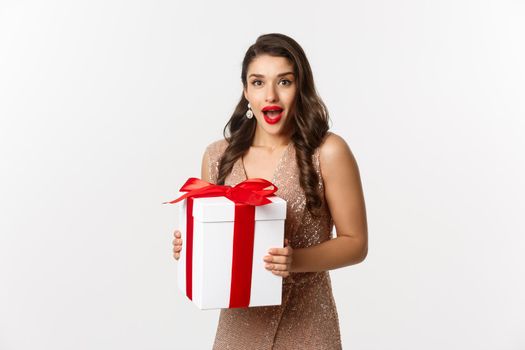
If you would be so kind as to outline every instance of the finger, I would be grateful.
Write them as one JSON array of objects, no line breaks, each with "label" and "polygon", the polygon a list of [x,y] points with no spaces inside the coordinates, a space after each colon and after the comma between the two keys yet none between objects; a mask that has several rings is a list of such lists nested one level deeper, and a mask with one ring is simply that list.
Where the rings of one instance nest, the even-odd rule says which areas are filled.
[{"label": "finger", "polygon": [[182,246],[175,246],[173,250],[175,252],[180,252],[182,250]]},{"label": "finger", "polygon": [[183,241],[182,243],[182,239],[174,239],[172,243],[174,245],[182,245]]},{"label": "finger", "polygon": [[289,256],[268,256],[270,257],[265,257],[264,261],[268,263],[276,263],[285,264],[291,262],[291,257]]},{"label": "finger", "polygon": [[283,277],[287,277],[289,276],[289,272],[287,271],[278,271],[272,270],[272,272],[275,276],[276,275]]},{"label": "finger", "polygon": [[174,236],[177,238],[180,238],[181,236],[181,232],[177,230],[174,232]]},{"label": "finger", "polygon": [[291,247],[287,247],[283,248],[272,248],[269,250],[269,254],[274,255],[284,255],[286,256],[291,255],[292,251]]},{"label": "finger", "polygon": [[174,253],[173,256],[177,261],[180,257],[180,253]]},{"label": "finger", "polygon": [[289,269],[288,265],[286,264],[266,264],[265,266],[268,270],[279,271],[285,271]]}]

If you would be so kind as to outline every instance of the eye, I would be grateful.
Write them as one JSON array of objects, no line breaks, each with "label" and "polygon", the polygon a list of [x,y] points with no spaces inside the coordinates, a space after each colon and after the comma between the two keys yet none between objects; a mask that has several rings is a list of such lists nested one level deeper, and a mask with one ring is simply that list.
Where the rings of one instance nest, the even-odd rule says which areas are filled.
[{"label": "eye", "polygon": [[252,83],[252,85],[256,86],[260,86],[261,85],[256,83],[262,83],[262,81],[260,80],[253,80]]},{"label": "eye", "polygon": [[279,82],[287,82],[287,84],[285,84],[285,86],[293,84],[291,83],[293,82],[287,79],[284,79]]}]

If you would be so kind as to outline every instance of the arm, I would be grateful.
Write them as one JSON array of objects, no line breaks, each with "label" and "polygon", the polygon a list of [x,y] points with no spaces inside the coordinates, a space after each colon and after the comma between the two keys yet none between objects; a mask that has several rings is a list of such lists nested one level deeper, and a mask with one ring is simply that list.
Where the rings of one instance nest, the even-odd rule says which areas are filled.
[{"label": "arm", "polygon": [[320,150],[320,163],[323,176],[325,191],[325,197],[337,231],[337,237],[317,245],[306,248],[298,248],[293,250],[293,257],[290,272],[307,272],[324,271],[356,264],[364,260],[368,251],[368,240],[366,212],[358,165],[351,151],[345,141],[339,136],[332,134],[327,137]]}]

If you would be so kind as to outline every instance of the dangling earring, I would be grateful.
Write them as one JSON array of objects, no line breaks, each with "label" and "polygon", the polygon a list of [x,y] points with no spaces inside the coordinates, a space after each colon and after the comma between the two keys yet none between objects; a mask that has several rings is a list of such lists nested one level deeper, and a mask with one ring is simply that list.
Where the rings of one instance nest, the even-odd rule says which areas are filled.
[{"label": "dangling earring", "polygon": [[251,109],[250,103],[248,103],[248,108],[249,108],[246,113],[246,117],[249,119],[251,119],[253,117],[253,113]]}]

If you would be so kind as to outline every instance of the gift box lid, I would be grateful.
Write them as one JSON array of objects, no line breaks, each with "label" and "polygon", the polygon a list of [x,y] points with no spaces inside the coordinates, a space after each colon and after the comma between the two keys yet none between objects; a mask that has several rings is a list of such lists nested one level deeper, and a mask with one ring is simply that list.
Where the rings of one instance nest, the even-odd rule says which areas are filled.
[{"label": "gift box lid", "polygon": [[[203,222],[215,222],[234,221],[235,209],[235,203],[227,198],[225,197],[212,197],[210,198],[194,198],[193,211],[194,219]],[[276,196],[266,197],[273,202],[272,203],[256,207],[255,214],[255,221],[266,220],[284,220],[286,217],[286,201]]]}]

